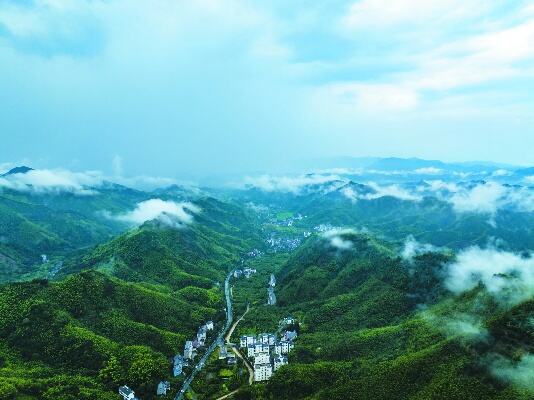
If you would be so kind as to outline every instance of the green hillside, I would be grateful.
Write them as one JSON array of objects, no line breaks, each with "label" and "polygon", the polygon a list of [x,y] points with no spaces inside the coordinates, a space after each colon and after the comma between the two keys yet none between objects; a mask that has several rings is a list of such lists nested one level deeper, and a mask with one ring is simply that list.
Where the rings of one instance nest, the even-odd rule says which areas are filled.
[{"label": "green hillside", "polygon": [[[279,319],[288,314],[296,316],[300,323],[300,334],[288,365],[279,370],[261,390],[243,391],[243,398],[268,399],[528,399],[533,393],[520,386],[505,383],[490,373],[490,359],[499,355],[516,361],[533,350],[533,333],[531,322],[533,302],[528,301],[508,310],[500,308],[480,288],[459,297],[452,297],[443,285],[443,265],[452,258],[450,254],[430,253],[422,254],[409,263],[396,256],[393,245],[365,234],[346,233],[341,238],[352,243],[351,247],[342,251],[331,246],[327,238],[311,237],[288,260],[277,266],[266,262],[262,264],[268,271],[258,273],[258,282],[244,282],[237,299],[246,296],[256,305],[254,311],[248,314],[239,333],[275,330]],[[466,315],[475,309],[489,335],[480,341],[452,330],[465,322],[457,315]],[[276,307],[265,306],[264,292],[256,290],[266,283],[270,271],[278,274],[277,292],[278,302]],[[254,300],[254,290],[259,293]]]},{"label": "green hillside", "polygon": [[[60,282],[37,281],[11,284],[0,288],[0,334],[5,340],[0,348],[0,398],[14,398],[4,393],[9,390],[17,392],[17,398],[54,399],[85,399],[118,398],[115,394],[118,385],[128,383],[141,393],[152,394],[158,379],[169,378],[170,372],[169,358],[181,350],[187,337],[191,337],[203,321],[220,318],[222,294],[218,289],[192,288],[173,292],[114,279],[93,271],[70,275]],[[191,292],[195,293],[196,300],[191,302]]]}]

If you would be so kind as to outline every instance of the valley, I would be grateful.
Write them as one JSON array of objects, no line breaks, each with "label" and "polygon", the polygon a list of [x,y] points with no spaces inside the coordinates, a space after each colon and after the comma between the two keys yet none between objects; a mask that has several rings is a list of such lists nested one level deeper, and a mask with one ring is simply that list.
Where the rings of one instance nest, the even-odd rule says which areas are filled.
[{"label": "valley", "polygon": [[[507,197],[498,203],[496,211],[457,211],[450,202],[459,194],[425,193],[422,184],[357,184],[348,178],[315,182],[306,177],[298,190],[267,190],[257,187],[199,190],[172,187],[151,192],[134,191],[116,186],[86,188],[95,194],[73,199],[60,193],[28,195],[6,190],[0,197],[11,225],[2,225],[2,235],[9,236],[0,249],[4,283],[0,287],[0,399],[119,399],[130,394],[138,399],[237,400],[398,399],[530,399],[533,392],[528,380],[534,350],[532,260],[531,187],[503,186]],[[73,224],[64,233],[56,229],[57,245],[26,251],[35,244],[12,227],[27,218],[41,247],[40,231],[50,233],[57,223],[66,230],[64,215],[81,211],[96,229],[109,232],[86,241],[76,241],[88,226]],[[455,190],[464,192],[486,190],[486,183],[457,183]],[[36,261],[28,261],[20,254],[31,254]],[[262,344],[257,350],[247,349],[248,345]],[[279,323],[291,319],[287,328]]]}]

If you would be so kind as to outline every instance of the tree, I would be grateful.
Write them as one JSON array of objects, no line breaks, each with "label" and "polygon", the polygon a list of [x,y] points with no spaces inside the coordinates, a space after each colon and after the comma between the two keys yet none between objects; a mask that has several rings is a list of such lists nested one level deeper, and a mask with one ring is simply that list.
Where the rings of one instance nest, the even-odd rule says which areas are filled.
[{"label": "tree", "polygon": [[111,356],[99,373],[99,377],[104,383],[109,384],[113,384],[117,385],[121,384],[124,380],[124,371],[119,362],[115,356]]},{"label": "tree", "polygon": [[8,382],[0,382],[0,400],[8,400],[15,399],[17,394],[17,390],[15,386],[12,384]]}]

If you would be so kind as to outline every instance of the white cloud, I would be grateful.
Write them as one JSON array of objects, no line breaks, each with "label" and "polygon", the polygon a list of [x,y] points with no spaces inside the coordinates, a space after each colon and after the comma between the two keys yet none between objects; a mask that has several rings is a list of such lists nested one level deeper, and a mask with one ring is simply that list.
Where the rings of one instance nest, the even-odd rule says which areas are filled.
[{"label": "white cloud", "polygon": [[393,184],[395,185],[381,186],[373,182],[369,182],[368,185],[376,192],[361,196],[361,198],[370,200],[388,196],[397,198],[401,200],[410,201],[421,201],[422,197],[403,188],[399,185]]},{"label": "white cloud", "polygon": [[358,200],[359,196],[359,194],[355,192],[352,188],[347,186],[348,187],[344,187],[341,189],[341,193],[352,202],[354,203]]},{"label": "white cloud", "polygon": [[349,10],[348,14],[343,18],[342,23],[346,29],[357,30],[379,28],[383,29],[389,27],[400,25],[409,24],[429,23],[430,20],[434,23],[438,20],[450,19],[473,14],[476,10],[477,2],[467,2],[460,0],[435,0],[431,1],[419,0],[397,0],[393,1],[383,0],[361,0],[353,3]]},{"label": "white cloud", "polygon": [[[125,186],[147,190],[178,183],[175,179],[163,177],[156,177],[145,175],[127,177],[116,175],[118,176],[109,177],[98,171],[92,171],[76,172],[64,169],[35,169],[24,173],[11,174],[0,178],[0,188],[4,187],[9,189],[40,194],[47,193],[72,193],[78,195],[94,195],[98,193],[98,189],[106,181],[114,182]],[[114,161],[114,167],[121,168],[122,160],[116,158]],[[14,165],[5,163],[6,166],[12,167]]]},{"label": "white cloud", "polygon": [[512,175],[512,172],[505,169],[498,169],[492,173],[492,176],[499,177],[509,176]]},{"label": "white cloud", "polygon": [[503,198],[506,193],[506,189],[501,185],[496,183],[491,182],[485,184],[477,185],[470,190],[459,192],[453,195],[450,200],[455,210],[461,212],[477,212],[482,213],[495,214],[499,206],[499,201]]},{"label": "white cloud", "polygon": [[92,195],[97,192],[92,188],[100,186],[103,181],[102,175],[98,172],[93,171],[83,172],[76,172],[60,169],[53,170],[45,169],[35,169],[27,172],[8,175],[0,178],[0,187],[3,187],[19,191],[23,191],[39,193],[56,192],[68,192],[80,195]]},{"label": "white cloud", "polygon": [[359,200],[373,200],[384,197],[392,197],[407,201],[418,201],[422,200],[422,197],[415,193],[403,188],[399,185],[386,185],[382,186],[374,182],[367,182],[367,185],[374,191],[371,193],[361,194],[356,192],[354,189],[348,186],[341,189],[341,194],[343,195],[354,203]]},{"label": "white cloud", "polygon": [[[257,188],[267,192],[282,192],[298,194],[307,186],[316,185],[327,185],[326,190],[331,190],[337,188],[336,183],[342,184],[346,181],[337,175],[308,174],[310,175],[306,175],[293,177],[285,176],[278,176],[264,175],[257,177],[246,177],[244,181],[245,186]],[[334,184],[334,186],[328,186],[328,184]]]},{"label": "white cloud", "polygon": [[507,382],[534,392],[534,355],[530,353],[527,353],[522,356],[518,362],[515,362],[498,355],[495,355],[493,360],[490,363],[490,371],[497,377]]},{"label": "white cloud", "polygon": [[134,224],[139,225],[147,221],[156,220],[173,227],[181,227],[193,223],[193,214],[200,213],[200,208],[192,203],[185,202],[179,203],[171,201],[166,201],[159,199],[151,199],[138,203],[135,209],[127,213],[115,215],[108,215],[108,217],[121,221]]},{"label": "white cloud", "polygon": [[[429,190],[433,192],[439,192],[444,191],[454,193],[459,191],[460,190],[459,186],[455,183],[451,182],[447,182],[440,180],[425,180],[427,181],[423,181],[428,185]],[[426,188],[422,187],[418,189],[422,191],[428,189]]]},{"label": "white cloud", "polygon": [[422,168],[416,169],[415,168],[414,173],[424,175],[435,175],[442,174],[444,171],[441,169],[434,167],[424,167],[426,168]]},{"label": "white cloud", "polygon": [[[510,79],[530,78],[533,74],[530,62],[534,59],[534,50],[530,44],[534,39],[534,22],[525,8],[521,10],[511,8],[510,15],[501,15],[499,20],[491,13],[500,11],[495,5],[480,1],[442,0],[433,1],[417,0],[363,0],[354,2],[340,23],[348,38],[361,34],[366,34],[389,38],[388,43],[397,41],[400,52],[388,53],[388,57],[400,64],[410,65],[409,70],[381,74],[379,78],[369,81],[347,81],[329,86],[322,94],[326,96],[332,94],[339,107],[350,100],[354,109],[367,105],[370,109],[408,111],[428,104],[428,93],[439,93],[445,98],[453,99],[451,90]],[[470,32],[459,36],[447,34],[457,32],[457,24],[467,24],[475,28]],[[346,95],[352,91],[352,96]]]},{"label": "white cloud", "polygon": [[528,183],[529,184],[534,184],[534,176],[528,176],[524,178],[524,181]]},{"label": "white cloud", "polygon": [[495,182],[486,182],[478,184],[471,188],[458,188],[455,194],[447,200],[451,202],[456,211],[461,212],[473,212],[493,215],[500,209],[506,208],[513,209],[517,211],[530,212],[534,212],[534,193],[531,189],[524,187],[505,186]]},{"label": "white cloud", "polygon": [[430,244],[426,243],[421,243],[416,240],[411,234],[406,239],[401,253],[401,257],[405,260],[411,262],[415,256],[425,253],[430,252],[436,251],[437,249],[436,247]]},{"label": "white cloud", "polygon": [[431,312],[422,312],[422,317],[447,335],[460,338],[469,341],[484,341],[489,337],[489,333],[483,324],[483,320],[480,316],[463,313],[454,313],[451,315],[437,315]]},{"label": "white cloud", "polygon": [[472,247],[458,253],[456,260],[448,266],[445,284],[448,289],[455,293],[461,293],[475,288],[479,283],[483,284],[488,292],[504,305],[513,305],[530,298],[534,295],[534,258],[530,256],[526,257],[513,253],[499,250],[492,248],[482,249],[478,247]]},{"label": "white cloud", "polygon": [[357,231],[353,229],[349,228],[336,228],[329,230],[322,233],[322,237],[328,240],[330,245],[335,248],[339,250],[348,250],[353,247],[353,243],[349,240],[343,238],[343,236],[357,233]]},{"label": "white cloud", "polygon": [[400,85],[384,84],[365,84],[349,82],[341,82],[327,85],[321,88],[319,96],[324,97],[338,104],[338,106],[343,107],[350,111],[378,112],[392,110],[406,110],[411,109],[417,106],[419,101],[417,92],[411,88]]}]

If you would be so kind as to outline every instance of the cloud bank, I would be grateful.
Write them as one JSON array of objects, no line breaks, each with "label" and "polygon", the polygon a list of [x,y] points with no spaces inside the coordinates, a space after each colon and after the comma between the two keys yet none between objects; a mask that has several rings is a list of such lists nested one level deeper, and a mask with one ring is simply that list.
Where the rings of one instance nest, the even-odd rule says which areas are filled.
[{"label": "cloud bank", "polygon": [[[65,169],[33,169],[23,173],[16,173],[3,176],[0,176],[0,189],[4,188],[19,191],[39,194],[54,193],[72,193],[78,195],[94,195],[98,193],[98,189],[106,182],[112,182],[129,187],[147,190],[171,185],[177,183],[176,179],[143,175],[126,177],[121,175],[111,176],[107,176],[99,171],[88,171],[76,172]],[[6,163],[5,166],[11,168],[14,164]]]},{"label": "cloud bank", "polygon": [[418,192],[430,192],[440,199],[449,202],[457,213],[473,213],[486,214],[493,217],[499,210],[505,209],[509,209],[522,212],[534,212],[534,191],[528,187],[505,185],[495,182],[479,182],[473,185],[463,185],[451,182],[446,182],[439,180],[425,181],[425,185],[418,188]]},{"label": "cloud bank", "polygon": [[129,212],[108,217],[120,221],[132,224],[139,225],[147,221],[156,220],[171,227],[180,228],[193,223],[193,214],[197,214],[201,211],[199,207],[189,202],[184,202],[180,203],[158,199],[151,199],[138,203],[135,209]]},{"label": "cloud bank", "polygon": [[83,172],[74,172],[62,169],[51,170],[49,169],[38,169],[32,170],[25,173],[18,173],[0,177],[0,187],[6,188],[19,191],[40,193],[63,192],[67,192],[79,195],[92,195],[97,193],[93,188],[100,186],[103,182],[103,178],[100,173],[95,171]]},{"label": "cloud bank", "polygon": [[481,283],[494,298],[505,306],[512,306],[533,297],[534,293],[534,258],[530,255],[526,257],[518,254],[499,250],[492,248],[483,249],[478,247],[472,247],[460,252],[457,256],[456,261],[450,264],[447,269],[447,277],[445,281],[445,286],[454,293],[460,293],[471,290]]},{"label": "cloud bank", "polygon": [[[302,192],[306,187],[316,185],[324,185],[333,184],[340,181],[344,183],[344,179],[337,175],[308,174],[294,177],[286,176],[278,176],[264,175],[257,177],[246,177],[244,181],[245,187],[252,187],[257,188],[266,192],[278,192],[298,194]],[[328,185],[325,189],[332,189]]]}]

